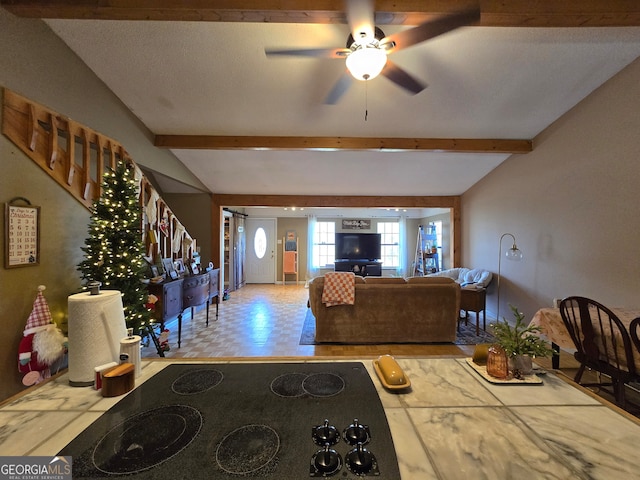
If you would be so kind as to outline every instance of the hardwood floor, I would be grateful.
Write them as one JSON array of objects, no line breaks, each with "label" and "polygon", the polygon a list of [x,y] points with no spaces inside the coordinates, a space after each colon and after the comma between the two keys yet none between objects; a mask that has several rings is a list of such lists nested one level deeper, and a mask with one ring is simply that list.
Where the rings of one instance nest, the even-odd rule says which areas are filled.
[{"label": "hardwood floor", "polygon": [[[192,320],[187,312],[183,321],[181,349],[177,347],[177,321],[170,321],[166,326],[170,331],[171,351],[164,353],[167,358],[253,357],[348,357],[367,358],[387,354],[406,357],[443,356],[469,357],[473,352],[473,346],[461,345],[300,345],[299,340],[307,308],[308,292],[303,286],[287,285],[251,284],[230,293],[230,299],[220,303],[218,320],[212,321],[215,317],[215,306],[210,308],[210,325],[205,327],[205,309],[199,309]],[[143,357],[157,357],[155,349],[148,347],[142,350]]]}]

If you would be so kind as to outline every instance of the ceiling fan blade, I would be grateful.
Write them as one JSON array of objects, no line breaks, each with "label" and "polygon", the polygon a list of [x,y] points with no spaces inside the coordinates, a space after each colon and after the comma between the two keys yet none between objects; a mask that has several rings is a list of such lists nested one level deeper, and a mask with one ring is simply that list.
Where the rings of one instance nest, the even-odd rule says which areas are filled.
[{"label": "ceiling fan blade", "polygon": [[354,79],[350,73],[346,69],[343,74],[338,80],[334,86],[325,99],[324,103],[328,105],[335,105],[344,94],[350,87]]},{"label": "ceiling fan blade", "polygon": [[480,20],[480,9],[474,8],[447,15],[434,19],[412,28],[385,37],[380,43],[382,47],[386,49],[388,53],[409,47],[448,32],[457,28],[473,24]]},{"label": "ceiling fan blade", "polygon": [[413,94],[419,93],[428,86],[413,77],[388,59],[387,62],[381,73],[384,76],[401,87]]},{"label": "ceiling fan blade", "polygon": [[265,49],[265,54],[268,56],[289,56],[310,57],[321,58],[344,59],[352,50],[345,48],[320,48],[318,49],[297,49],[283,50]]},{"label": "ceiling fan blade", "polygon": [[373,0],[346,0],[345,2],[346,14],[353,39],[357,42],[362,39],[367,38],[374,39],[374,4]]}]

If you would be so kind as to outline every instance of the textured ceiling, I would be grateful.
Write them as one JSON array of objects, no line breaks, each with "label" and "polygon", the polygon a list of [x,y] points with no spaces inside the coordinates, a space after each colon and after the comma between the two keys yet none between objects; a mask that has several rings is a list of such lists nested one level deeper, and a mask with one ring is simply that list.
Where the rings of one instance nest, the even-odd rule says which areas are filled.
[{"label": "textured ceiling", "polygon": [[[602,28],[521,28],[465,27],[391,55],[394,62],[430,86],[414,97],[382,77],[366,83],[355,81],[337,105],[324,105],[323,100],[346,68],[341,60],[281,57],[266,58],[264,48],[343,47],[349,33],[347,25],[69,20],[46,20],[50,26],[154,134],[209,135],[531,139],[640,55],[640,27]],[[335,195],[460,195],[507,158],[508,154],[426,152],[269,150],[174,150],[174,154],[214,193]],[[175,185],[161,177],[163,190],[185,191],[185,185]],[[407,27],[383,26],[386,35]]]}]

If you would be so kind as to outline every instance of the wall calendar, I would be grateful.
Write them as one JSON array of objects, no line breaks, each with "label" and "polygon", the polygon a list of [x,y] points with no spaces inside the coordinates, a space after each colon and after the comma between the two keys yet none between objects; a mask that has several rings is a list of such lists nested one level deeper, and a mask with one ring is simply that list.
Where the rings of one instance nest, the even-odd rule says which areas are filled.
[{"label": "wall calendar", "polygon": [[[30,205],[29,201],[21,197],[12,200],[5,205],[5,268],[13,268],[17,267],[38,265],[40,261],[40,207]],[[16,200],[21,200],[29,205],[15,205]]]}]

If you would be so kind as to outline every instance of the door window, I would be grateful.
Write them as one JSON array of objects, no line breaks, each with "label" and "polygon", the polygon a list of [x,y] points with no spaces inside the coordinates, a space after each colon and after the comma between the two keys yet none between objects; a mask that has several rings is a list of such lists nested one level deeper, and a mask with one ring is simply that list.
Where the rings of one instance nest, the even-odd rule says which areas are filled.
[{"label": "door window", "polygon": [[267,240],[265,230],[261,227],[257,227],[254,238],[254,250],[256,255],[258,259],[262,259],[265,256],[267,247]]}]

